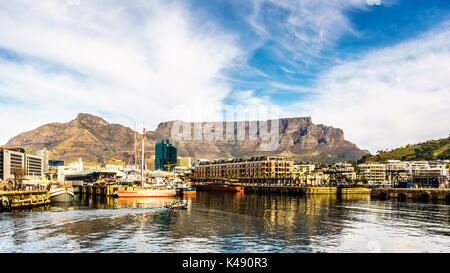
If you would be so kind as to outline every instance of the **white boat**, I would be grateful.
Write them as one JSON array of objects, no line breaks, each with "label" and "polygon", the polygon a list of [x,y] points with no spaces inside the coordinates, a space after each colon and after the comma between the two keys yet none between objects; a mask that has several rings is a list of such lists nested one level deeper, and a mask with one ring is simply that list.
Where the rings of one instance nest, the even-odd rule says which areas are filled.
[{"label": "white boat", "polygon": [[60,184],[50,184],[49,195],[50,193],[50,198],[51,202],[56,202],[65,203],[72,202],[74,196],[73,187]]},{"label": "white boat", "polygon": [[141,169],[141,188],[134,188],[130,190],[120,191],[116,191],[113,195],[119,198],[133,198],[154,197],[171,197],[176,196],[176,190],[172,188],[166,186],[162,186],[144,187],[144,161],[145,163],[144,156],[144,147],[145,131],[144,127],[142,137],[142,157],[141,164],[142,162]]},{"label": "white boat", "polygon": [[187,203],[184,201],[177,201],[170,203],[166,203],[164,206],[164,208],[171,209],[187,209]]},{"label": "white boat", "polygon": [[176,196],[176,190],[174,189],[170,189],[166,187],[155,187],[151,188],[138,188],[134,190],[122,191],[116,191],[113,195],[119,198],[133,198],[154,197],[171,197]]}]

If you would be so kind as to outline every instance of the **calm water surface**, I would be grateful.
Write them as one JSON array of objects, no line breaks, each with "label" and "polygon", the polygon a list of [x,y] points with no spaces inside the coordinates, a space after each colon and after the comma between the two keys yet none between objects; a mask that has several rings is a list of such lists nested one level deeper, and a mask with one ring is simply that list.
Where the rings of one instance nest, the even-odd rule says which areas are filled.
[{"label": "calm water surface", "polygon": [[244,194],[199,192],[195,198],[187,198],[188,210],[169,211],[160,207],[170,199],[162,198],[132,199],[125,200],[110,198],[97,199],[78,197],[71,206],[53,206],[0,213],[0,252],[450,252],[450,205],[443,202],[432,202],[426,203],[371,200],[369,196],[356,196],[348,200],[338,200],[331,196],[308,197],[262,194]]}]

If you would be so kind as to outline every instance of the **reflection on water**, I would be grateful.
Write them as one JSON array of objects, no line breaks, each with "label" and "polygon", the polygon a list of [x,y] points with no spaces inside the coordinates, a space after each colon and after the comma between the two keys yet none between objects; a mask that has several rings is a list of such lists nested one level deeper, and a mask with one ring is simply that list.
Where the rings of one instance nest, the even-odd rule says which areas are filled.
[{"label": "reflection on water", "polygon": [[370,200],[369,195],[351,195],[340,200],[328,195],[308,197],[273,194],[245,194],[221,192],[199,192],[196,197],[185,198],[189,204],[187,210],[169,210],[162,208],[164,204],[177,198],[145,198],[129,199],[78,197],[71,206],[62,204],[0,213],[0,228],[5,232],[0,235],[0,252],[7,252],[278,252],[450,252],[450,205],[438,202],[423,203]]}]

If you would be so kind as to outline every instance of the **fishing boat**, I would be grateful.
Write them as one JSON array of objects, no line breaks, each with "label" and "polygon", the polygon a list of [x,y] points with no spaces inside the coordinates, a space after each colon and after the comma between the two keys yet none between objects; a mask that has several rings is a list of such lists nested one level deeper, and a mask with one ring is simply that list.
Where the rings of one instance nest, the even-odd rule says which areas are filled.
[{"label": "fishing boat", "polygon": [[50,183],[48,187],[49,187],[49,193],[51,202],[56,202],[65,203],[72,202],[73,200],[74,194],[73,187],[71,186],[67,186],[63,184],[55,183]]}]

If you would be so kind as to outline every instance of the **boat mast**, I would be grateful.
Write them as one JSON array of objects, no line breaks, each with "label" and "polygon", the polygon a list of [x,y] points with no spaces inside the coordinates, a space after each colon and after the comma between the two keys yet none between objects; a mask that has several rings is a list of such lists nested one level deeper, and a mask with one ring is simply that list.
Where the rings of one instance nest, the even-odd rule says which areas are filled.
[{"label": "boat mast", "polygon": [[143,188],[143,184],[144,170],[144,147],[145,131],[145,126],[143,129],[142,147],[142,156],[141,173],[141,188]]},{"label": "boat mast", "polygon": [[137,170],[137,143],[136,128],[136,124],[134,121],[134,130],[135,134],[134,134],[135,139],[134,144],[134,170]]}]

